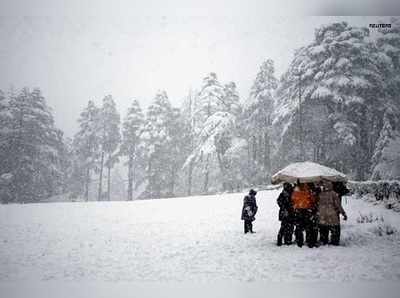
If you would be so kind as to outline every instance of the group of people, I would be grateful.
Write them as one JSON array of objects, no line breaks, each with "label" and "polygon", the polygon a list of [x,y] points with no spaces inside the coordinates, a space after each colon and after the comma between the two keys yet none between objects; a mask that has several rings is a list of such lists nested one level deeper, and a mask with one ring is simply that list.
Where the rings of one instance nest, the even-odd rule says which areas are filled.
[{"label": "group of people", "polygon": [[[279,207],[279,218],[281,225],[277,237],[277,246],[284,244],[288,245],[292,244],[293,234],[294,232],[296,244],[301,248],[305,243],[310,247],[329,244],[335,245],[339,245],[340,241],[340,215],[342,215],[344,220],[347,220],[347,216],[342,206],[342,196],[349,192],[344,183],[325,180],[317,183],[300,183],[299,181],[294,185],[287,183],[283,183],[283,189],[277,200]],[[258,209],[255,196],[257,192],[253,189],[245,196],[242,211],[242,220],[244,220],[244,233],[253,233],[252,223],[255,219],[255,215]]]}]

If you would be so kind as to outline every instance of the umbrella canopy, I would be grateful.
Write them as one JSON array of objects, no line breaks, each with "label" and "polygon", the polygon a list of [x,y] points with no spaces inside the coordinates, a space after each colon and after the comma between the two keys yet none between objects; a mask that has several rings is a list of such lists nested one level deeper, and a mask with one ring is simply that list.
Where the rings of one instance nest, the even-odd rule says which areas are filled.
[{"label": "umbrella canopy", "polygon": [[293,163],[284,168],[273,175],[271,180],[272,184],[278,184],[284,182],[294,183],[299,180],[301,183],[316,182],[323,180],[323,179],[328,180],[335,182],[339,181],[342,182],[348,181],[346,175],[336,170],[313,162],[307,161],[305,162],[301,162]]}]

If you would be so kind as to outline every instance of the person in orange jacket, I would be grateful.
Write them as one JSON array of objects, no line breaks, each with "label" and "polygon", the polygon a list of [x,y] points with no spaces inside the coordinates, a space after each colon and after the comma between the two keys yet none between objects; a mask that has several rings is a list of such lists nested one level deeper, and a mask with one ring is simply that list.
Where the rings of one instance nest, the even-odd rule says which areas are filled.
[{"label": "person in orange jacket", "polygon": [[304,236],[303,234],[305,230],[307,246],[312,247],[317,246],[317,231],[316,227],[317,204],[317,197],[315,187],[311,188],[307,184],[298,182],[296,186],[293,191],[291,198],[292,204],[294,210],[295,226],[295,234],[296,244],[300,247],[302,247],[304,243]]}]

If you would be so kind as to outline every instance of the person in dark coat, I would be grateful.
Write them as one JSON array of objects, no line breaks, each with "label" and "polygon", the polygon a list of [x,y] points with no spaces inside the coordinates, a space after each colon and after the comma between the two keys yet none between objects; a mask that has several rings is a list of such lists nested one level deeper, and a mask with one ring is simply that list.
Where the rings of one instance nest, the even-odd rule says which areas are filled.
[{"label": "person in dark coat", "polygon": [[318,246],[317,239],[318,241],[319,223],[318,207],[319,201],[319,195],[321,191],[321,187],[319,184],[321,183],[307,183],[308,186],[310,190],[314,203],[314,208],[312,208],[310,216],[310,236],[308,241],[307,241],[309,245],[311,242],[311,247],[316,247]]},{"label": "person in dark coat", "polygon": [[347,194],[351,191],[346,187],[345,183],[341,182],[333,182],[333,191],[337,193],[339,197],[341,204],[342,202],[342,196],[348,195]]},{"label": "person in dark coat", "polygon": [[285,182],[283,185],[283,189],[278,198],[277,203],[279,207],[279,221],[281,221],[281,226],[278,233],[277,238],[277,245],[280,246],[282,245],[282,239],[286,245],[290,245],[292,242],[293,233],[294,229],[294,219],[293,208],[291,200],[291,196],[293,191],[293,186],[289,183]]},{"label": "person in dark coat", "polygon": [[250,193],[244,197],[242,212],[241,219],[244,220],[244,232],[245,234],[249,232],[254,234],[252,222],[255,220],[255,216],[257,212],[258,208],[256,201],[256,196],[257,192],[252,189],[248,192]]}]

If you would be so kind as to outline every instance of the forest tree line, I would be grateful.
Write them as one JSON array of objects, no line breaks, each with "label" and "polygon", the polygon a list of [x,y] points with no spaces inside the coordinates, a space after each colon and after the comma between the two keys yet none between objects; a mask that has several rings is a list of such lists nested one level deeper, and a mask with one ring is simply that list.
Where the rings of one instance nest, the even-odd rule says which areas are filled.
[{"label": "forest tree line", "polygon": [[61,130],[55,127],[53,116],[39,89],[0,92],[0,195],[3,202],[30,202],[67,192],[71,198],[87,200],[116,200],[116,191],[122,190],[118,199],[156,198],[240,190],[246,187],[268,184],[272,173],[291,162],[309,160],[337,168],[357,180],[400,179],[400,21],[393,18],[391,28],[375,30],[372,34],[368,28],[353,27],[344,22],[325,25],[315,30],[314,41],[297,50],[288,68],[280,78],[276,78],[274,63],[270,58],[263,62],[256,74],[249,96],[240,98],[234,82],[222,82],[216,73],[207,74],[196,90],[191,90],[180,107],[173,107],[165,90],[159,91],[144,112],[138,100],[133,100],[128,110],[121,116],[111,95],[104,97],[100,106],[90,100],[79,116],[79,128],[72,139],[65,138]]}]

